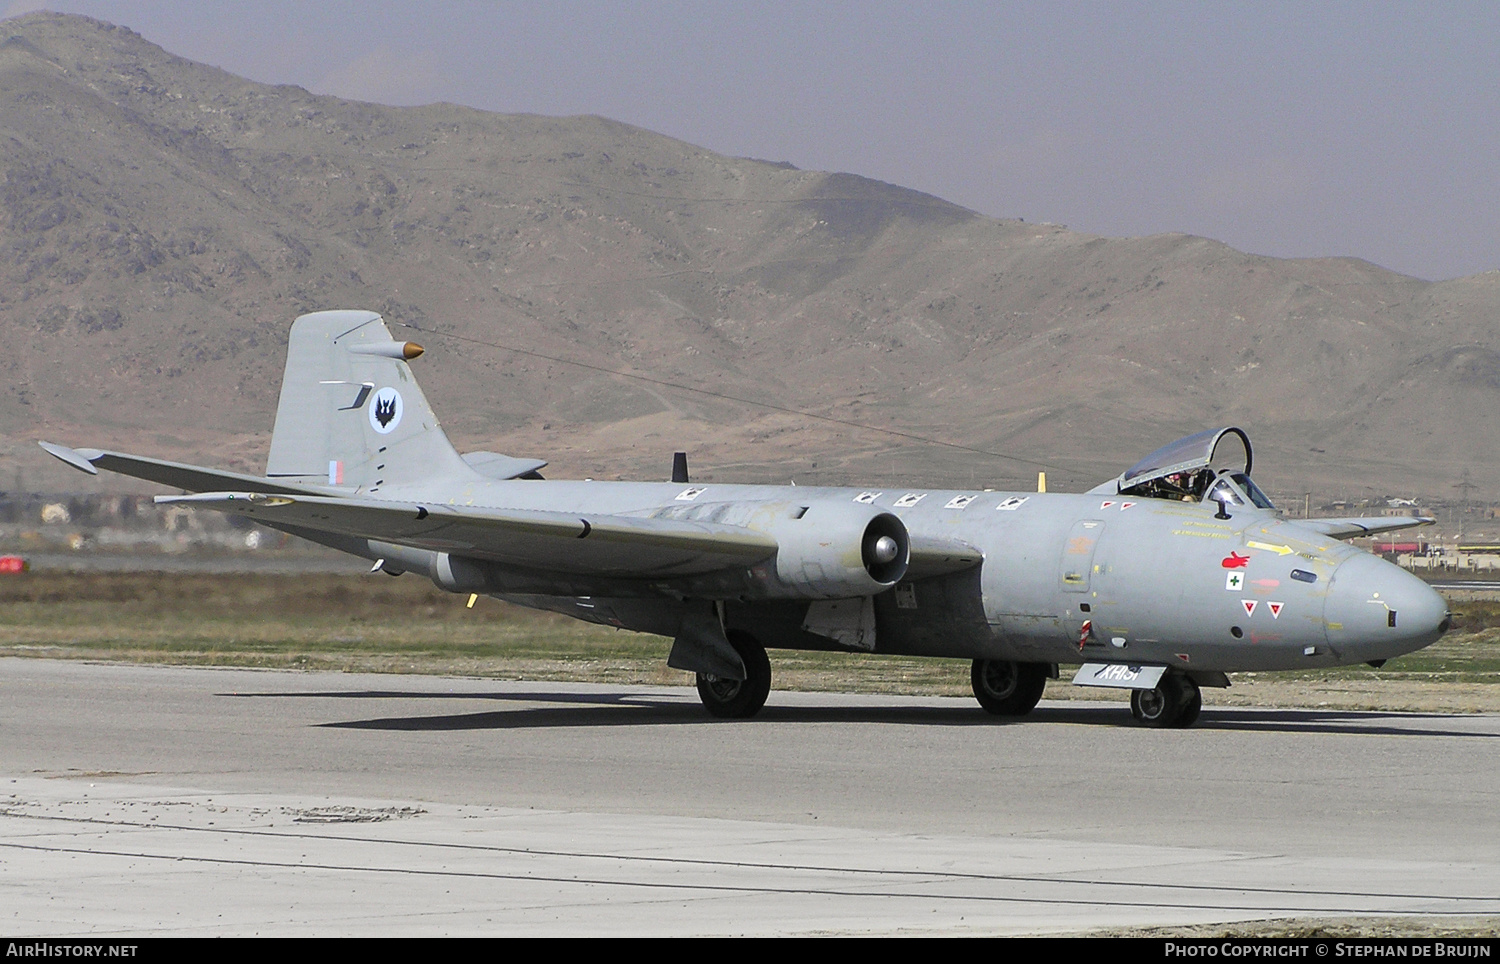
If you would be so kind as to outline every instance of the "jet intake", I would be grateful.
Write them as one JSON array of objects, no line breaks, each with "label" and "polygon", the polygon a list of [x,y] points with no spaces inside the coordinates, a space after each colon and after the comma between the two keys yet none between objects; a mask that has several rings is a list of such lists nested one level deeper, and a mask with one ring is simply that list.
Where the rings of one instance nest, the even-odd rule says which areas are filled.
[{"label": "jet intake", "polygon": [[799,515],[778,518],[768,529],[778,542],[775,577],[779,587],[772,595],[817,599],[841,599],[874,595],[893,587],[906,573],[910,550],[907,530],[899,517],[865,504],[814,503]]}]

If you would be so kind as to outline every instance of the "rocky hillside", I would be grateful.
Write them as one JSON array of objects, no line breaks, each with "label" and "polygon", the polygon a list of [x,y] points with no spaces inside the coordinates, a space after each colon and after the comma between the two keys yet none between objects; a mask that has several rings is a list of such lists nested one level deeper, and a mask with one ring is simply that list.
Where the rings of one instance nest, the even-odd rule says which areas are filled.
[{"label": "rocky hillside", "polygon": [[[1026,485],[1045,466],[1055,487],[1092,485],[1172,437],[1218,423],[1243,424],[1258,443],[1258,476],[1272,491],[1448,496],[1467,469],[1478,497],[1500,498],[1500,272],[1431,284],[1351,259],[1283,260],[1249,255],[1185,234],[1115,240],[977,214],[920,193],[858,177],[728,157],[603,118],[500,115],[445,104],[403,109],[315,96],[297,87],[260,85],[174,56],[123,27],[43,12],[0,23],[0,317],[10,348],[0,359],[0,482],[22,467],[26,484],[83,480],[45,468],[36,437],[260,470],[268,446],[288,324],[301,311],[338,307],[374,308],[430,349],[416,370],[457,445],[552,458],[556,475],[664,477],[673,449],[687,448],[696,475],[722,479]],[[709,392],[881,427],[1025,460],[980,455],[597,371],[622,369]]]}]

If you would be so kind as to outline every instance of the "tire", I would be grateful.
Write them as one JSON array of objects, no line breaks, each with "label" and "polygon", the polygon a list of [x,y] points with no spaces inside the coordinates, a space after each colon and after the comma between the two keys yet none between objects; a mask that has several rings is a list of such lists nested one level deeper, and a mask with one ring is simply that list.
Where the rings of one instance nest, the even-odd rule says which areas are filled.
[{"label": "tire", "polygon": [[1162,677],[1156,688],[1149,690],[1131,690],[1131,711],[1136,720],[1150,726],[1161,728],[1185,728],[1197,720],[1202,704],[1201,691],[1193,679],[1177,673],[1170,673]]},{"label": "tire", "polygon": [[697,690],[704,706],[711,716],[729,719],[743,719],[752,717],[759,712],[768,698],[771,686],[771,669],[765,649],[748,634],[731,631],[727,639],[745,664],[747,678],[742,681],[729,680],[702,674],[697,674]]},{"label": "tire", "polygon": [[1170,725],[1169,721],[1177,716],[1176,689],[1169,683],[1170,677],[1163,679],[1155,688],[1147,690],[1137,689],[1131,691],[1131,713],[1136,720],[1149,726],[1164,727]]},{"label": "tire", "polygon": [[974,660],[971,671],[971,683],[974,694],[981,707],[992,715],[1018,716],[1027,714],[1034,708],[1042,696],[1048,676],[1047,664],[1017,662],[1000,660]]},{"label": "tire", "polygon": [[1202,707],[1202,697],[1201,690],[1194,680],[1183,675],[1180,679],[1183,689],[1184,699],[1178,715],[1171,725],[1176,728],[1186,728],[1192,726],[1199,717]]}]

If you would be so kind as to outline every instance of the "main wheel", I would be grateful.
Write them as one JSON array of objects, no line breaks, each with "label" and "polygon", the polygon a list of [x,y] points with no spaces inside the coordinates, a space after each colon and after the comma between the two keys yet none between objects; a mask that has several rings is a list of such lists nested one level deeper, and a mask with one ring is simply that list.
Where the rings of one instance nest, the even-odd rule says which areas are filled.
[{"label": "main wheel", "polygon": [[706,674],[697,674],[697,689],[704,706],[711,715],[722,718],[749,718],[758,713],[768,698],[771,686],[771,669],[765,649],[748,634],[731,631],[727,639],[745,664],[747,678],[742,681],[721,678]]},{"label": "main wheel", "polygon": [[1176,709],[1173,698],[1174,690],[1164,679],[1155,689],[1132,689],[1130,701],[1132,715],[1138,721],[1151,726],[1164,727],[1169,725],[1167,721],[1176,716]]},{"label": "main wheel", "polygon": [[995,715],[1019,716],[1029,713],[1041,698],[1048,674],[1048,667],[1044,664],[994,660],[974,660],[971,672],[971,683],[975,697],[986,711]]},{"label": "main wheel", "polygon": [[1156,688],[1148,690],[1131,690],[1131,710],[1135,719],[1148,725],[1160,728],[1180,728],[1190,726],[1198,717],[1202,705],[1201,692],[1197,684],[1189,677],[1176,673],[1170,673],[1163,676]]},{"label": "main wheel", "polygon": [[1180,684],[1183,688],[1184,698],[1181,709],[1177,718],[1171,725],[1177,728],[1183,728],[1190,727],[1199,717],[1202,706],[1202,699],[1201,690],[1194,680],[1183,675],[1180,679]]}]

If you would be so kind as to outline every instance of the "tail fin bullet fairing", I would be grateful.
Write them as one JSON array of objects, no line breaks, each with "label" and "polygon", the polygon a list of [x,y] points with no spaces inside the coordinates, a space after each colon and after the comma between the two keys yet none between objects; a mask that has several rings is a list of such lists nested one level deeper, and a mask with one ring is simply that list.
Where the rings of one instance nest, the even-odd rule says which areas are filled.
[{"label": "tail fin bullet fairing", "polygon": [[[1381,661],[1431,644],[1449,627],[1443,599],[1410,574],[1335,539],[1361,532],[1356,520],[1287,523],[1249,478],[1249,439],[1238,429],[1215,430],[1167,446],[1114,482],[1080,494],[991,492],[690,484],[684,454],[677,453],[670,483],[543,480],[544,461],[483,452],[457,453],[410,371],[422,347],[393,339],[378,314],[332,310],[301,316],[293,326],[266,474],[261,477],[107,451],[40,443],[51,455],[91,475],[102,468],[195,493],[156,499],[228,512],[371,560],[389,574],[416,573],[457,594],[484,594],[609,625],[672,637],[669,665],[695,672],[704,706],[715,716],[747,717],[759,711],[771,688],[766,648],[842,650],[972,659],[975,696],[989,713],[1029,713],[1061,664],[1081,664],[1074,682],[1130,689],[1135,718],[1152,726],[1186,726],[1199,714],[1202,686],[1228,686],[1227,674]],[[1243,441],[1244,470],[1213,466],[1222,440]]]}]

